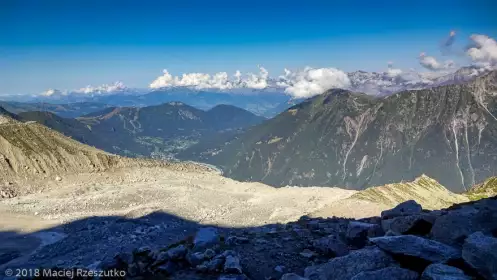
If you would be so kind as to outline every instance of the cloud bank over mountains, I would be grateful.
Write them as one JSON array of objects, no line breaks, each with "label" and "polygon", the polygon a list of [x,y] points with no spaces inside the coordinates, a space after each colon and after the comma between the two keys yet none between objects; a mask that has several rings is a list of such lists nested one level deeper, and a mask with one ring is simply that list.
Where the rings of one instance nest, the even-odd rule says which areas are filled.
[{"label": "cloud bank over mountains", "polygon": [[213,75],[202,73],[187,73],[180,76],[172,76],[167,69],[163,69],[163,75],[161,75],[148,86],[152,89],[176,87],[190,87],[198,90],[207,89],[214,89],[227,90],[237,88],[264,89],[268,87],[269,72],[264,67],[259,67],[260,72],[257,74],[249,73],[243,76],[240,71],[236,71],[232,78],[230,79],[227,72],[220,72]]},{"label": "cloud bank over mountains", "polygon": [[446,70],[451,69],[455,67],[455,63],[451,60],[448,60],[442,63],[438,61],[435,57],[431,56],[427,56],[424,52],[422,52],[419,57],[419,59],[420,65],[429,70],[434,71]]},{"label": "cloud bank over mountains", "polygon": [[480,63],[486,66],[497,66],[497,42],[493,39],[485,35],[476,34],[471,36],[471,40],[474,42],[474,46],[468,49],[467,53],[471,58],[474,62]]},{"label": "cloud bank over mountains", "polygon": [[128,90],[128,89],[123,83],[118,81],[112,84],[106,84],[94,87],[94,86],[89,85],[83,88],[73,90],[69,91],[63,91],[55,89],[49,89],[41,93],[40,96],[48,97],[52,97],[63,96],[72,94],[91,95],[116,94],[116,93]]},{"label": "cloud bank over mountains", "polygon": [[[229,92],[238,89],[250,89],[255,91],[276,90],[296,98],[306,98],[320,94],[332,88],[341,88],[354,90],[376,95],[384,95],[407,89],[416,89],[448,83],[451,79],[459,81],[478,75],[488,70],[497,69],[497,41],[485,35],[475,34],[470,37],[471,45],[462,52],[472,63],[472,65],[456,71],[456,64],[450,59],[442,61],[433,56],[422,52],[418,58],[420,65],[429,72],[420,72],[412,69],[406,70],[395,68],[392,62],[388,62],[388,68],[383,72],[371,72],[357,71],[348,73],[335,68],[316,68],[308,67],[298,70],[284,69],[283,74],[272,78],[264,67],[260,66],[258,73],[242,73],[238,71],[232,74],[221,72],[212,75],[205,73],[185,73],[180,76],[175,76],[165,69],[162,74],[153,80],[148,86],[148,91],[165,90],[173,88],[187,88],[197,90],[222,91]],[[137,91],[142,92],[147,90],[136,90],[128,88],[121,82],[97,86],[90,86],[70,91],[48,90],[39,95],[47,98],[71,95],[103,95]],[[441,43],[441,55],[450,55],[455,51],[451,49],[456,39],[456,31],[451,31],[448,37]]]}]

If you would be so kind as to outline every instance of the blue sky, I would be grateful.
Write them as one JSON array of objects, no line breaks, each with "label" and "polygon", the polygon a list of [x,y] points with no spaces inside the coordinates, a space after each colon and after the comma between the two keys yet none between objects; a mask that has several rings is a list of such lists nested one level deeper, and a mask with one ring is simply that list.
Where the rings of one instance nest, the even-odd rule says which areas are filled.
[{"label": "blue sky", "polygon": [[[468,42],[469,35],[477,32],[497,39],[497,21],[491,13],[497,11],[496,1],[488,0],[464,1],[453,0],[409,1],[226,1],[186,1],[67,0],[1,0],[0,5],[0,94],[34,94],[50,88],[69,89],[120,81],[131,87],[145,87],[159,75],[164,68],[177,75],[187,72],[215,73],[221,71],[232,73],[236,70],[258,72],[257,65],[263,65],[272,75],[281,75],[283,68],[297,69],[305,66],[320,67],[335,67],[346,71],[361,70],[385,70],[388,61],[393,61],[398,68],[419,68],[417,57],[421,51],[442,59],[438,45],[451,30],[457,30],[456,46],[462,49]],[[451,58],[464,64],[466,58]]]}]

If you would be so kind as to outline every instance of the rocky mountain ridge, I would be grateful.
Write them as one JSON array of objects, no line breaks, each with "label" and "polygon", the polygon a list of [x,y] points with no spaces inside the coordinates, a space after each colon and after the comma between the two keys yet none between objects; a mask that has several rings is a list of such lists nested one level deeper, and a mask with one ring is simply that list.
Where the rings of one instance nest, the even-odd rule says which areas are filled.
[{"label": "rocky mountain ridge", "polygon": [[493,71],[466,83],[436,87],[430,89],[402,92],[386,97],[380,98],[343,90],[332,90],[296,105],[272,119],[252,128],[211,159],[212,163],[223,168],[226,175],[239,180],[260,181],[274,186],[297,185],[345,186],[362,189],[367,187],[414,179],[424,173],[440,182],[451,190],[460,192],[489,177],[495,175],[497,156],[494,152],[497,148],[497,72]]},{"label": "rocky mountain ridge", "polygon": [[385,72],[376,72],[356,71],[348,73],[351,84],[349,90],[366,93],[379,96],[387,96],[399,92],[407,90],[415,90],[426,89],[439,86],[451,84],[458,84],[470,81],[481,75],[488,73],[491,69],[473,66],[466,66],[449,73],[434,73],[432,72],[422,73],[411,71],[404,72],[394,69],[390,69]]}]

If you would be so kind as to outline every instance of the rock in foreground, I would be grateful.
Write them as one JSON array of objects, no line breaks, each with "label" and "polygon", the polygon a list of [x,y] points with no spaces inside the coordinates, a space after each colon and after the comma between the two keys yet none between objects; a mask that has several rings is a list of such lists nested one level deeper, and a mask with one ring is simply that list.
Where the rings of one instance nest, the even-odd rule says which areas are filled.
[{"label": "rock in foreground", "polygon": [[[374,217],[357,220],[333,217],[329,218],[312,218],[305,216],[296,221],[285,224],[272,224],[259,227],[233,229],[213,227],[196,227],[189,236],[175,241],[167,246],[153,243],[148,247],[141,247],[130,252],[123,251],[113,259],[101,262],[98,268],[107,270],[118,269],[126,272],[128,279],[219,280],[247,279],[302,280],[354,280],[397,279],[448,280],[497,279],[497,241],[495,229],[497,220],[493,218],[497,197],[459,205],[440,211],[423,211],[415,201],[409,201],[383,213],[382,217]],[[458,231],[446,232],[454,226],[451,221],[466,221],[461,223]],[[143,230],[143,236],[151,235],[153,231]],[[77,264],[64,267],[77,268]]]}]

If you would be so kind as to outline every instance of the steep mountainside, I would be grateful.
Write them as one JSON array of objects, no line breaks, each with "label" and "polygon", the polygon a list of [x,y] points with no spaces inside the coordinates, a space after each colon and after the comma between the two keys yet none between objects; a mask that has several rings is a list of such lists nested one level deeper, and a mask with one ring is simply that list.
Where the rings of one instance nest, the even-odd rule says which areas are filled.
[{"label": "steep mountainside", "polygon": [[354,194],[351,198],[371,201],[376,203],[380,203],[388,207],[392,207],[407,200],[415,200],[423,206],[423,208],[433,210],[448,207],[456,203],[467,202],[468,200],[465,196],[453,193],[448,190],[436,181],[426,175],[422,175],[411,182],[400,182],[376,187],[372,187]]},{"label": "steep mountainside", "polygon": [[33,178],[41,178],[69,173],[99,171],[121,166],[131,166],[146,162],[119,157],[80,143],[65,136],[44,126],[34,122],[24,123],[16,121],[15,122],[0,124],[0,176],[4,181],[8,182],[20,180],[25,180],[29,181]]},{"label": "steep mountainside", "polygon": [[18,116],[15,115],[6,110],[2,107],[0,107],[0,124],[14,123],[18,120],[19,120]]},{"label": "steep mountainside", "polygon": [[491,72],[472,81],[456,85],[450,85],[415,91],[406,91],[383,98],[342,90],[332,90],[292,107],[274,118],[249,130],[212,159],[212,163],[224,168],[225,174],[238,180],[254,180],[277,186],[292,185],[319,185],[342,186],[358,189],[413,179],[423,174],[430,176],[454,191],[461,191],[497,173],[497,76],[497,72]]},{"label": "steep mountainside", "polygon": [[170,159],[178,152],[205,139],[217,139],[218,135],[223,139],[232,137],[246,127],[260,123],[265,119],[249,112],[229,105],[220,105],[208,111],[203,111],[179,102],[172,102],[161,105],[145,107],[119,107],[107,108],[99,112],[94,112],[76,119],[65,119],[50,113],[42,112],[29,112],[19,114],[25,121],[36,121],[84,143],[91,145],[109,152],[130,156],[149,156]]},{"label": "steep mountainside", "polygon": [[467,192],[466,196],[467,195],[471,200],[476,200],[497,195],[497,177],[491,177],[487,179],[482,183],[474,186]]},{"label": "steep mountainside", "polygon": [[[52,129],[84,144],[86,144],[108,152],[116,153],[113,148],[119,139],[104,137],[96,132],[91,130],[91,127],[75,119],[61,117],[51,112],[46,112],[34,111],[32,112],[23,112],[18,115],[21,120],[27,122],[34,121]],[[128,144],[133,144],[133,142]]]},{"label": "steep mountainside", "polygon": [[[356,193],[338,203],[332,203],[312,213],[311,216],[318,217],[329,217],[344,212],[356,213],[367,212],[380,212],[384,209],[390,208],[400,203],[410,200],[414,200],[423,206],[424,209],[434,210],[449,207],[456,203],[461,203],[469,201],[467,194],[456,194],[450,191],[435,180],[425,175],[423,175],[412,181],[398,182],[381,186],[371,187]],[[489,196],[481,196],[484,198]]]},{"label": "steep mountainside", "polygon": [[[105,171],[113,171],[118,168],[165,167],[170,170],[193,171],[205,171],[210,169],[203,166],[189,163],[175,163],[144,159],[135,159],[118,156],[81,143],[43,125],[33,121],[22,122],[23,118],[9,113],[9,122],[0,123],[0,199],[9,198],[28,193],[38,192],[47,188],[47,182],[64,180],[72,175]],[[50,113],[43,112],[38,114],[38,120],[44,118],[45,122],[63,128],[72,133],[81,129],[80,124],[70,119],[64,119]],[[7,119],[6,112],[0,116]],[[37,113],[30,113],[31,117]]]}]

